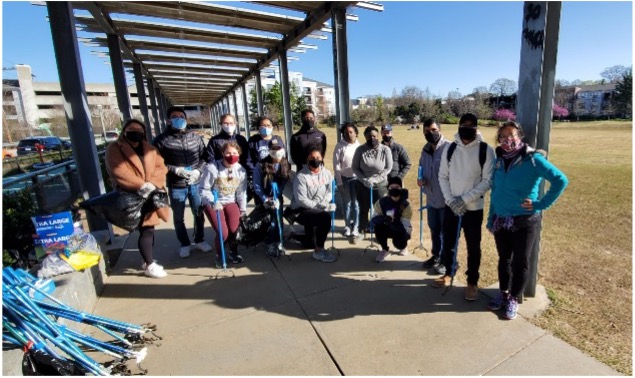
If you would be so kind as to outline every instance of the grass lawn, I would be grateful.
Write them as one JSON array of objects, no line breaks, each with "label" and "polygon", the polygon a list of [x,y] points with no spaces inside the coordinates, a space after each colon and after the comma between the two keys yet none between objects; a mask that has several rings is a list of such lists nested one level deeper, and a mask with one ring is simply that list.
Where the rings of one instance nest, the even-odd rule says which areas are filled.
[{"label": "grass lawn", "polygon": [[[632,375],[632,122],[598,121],[597,122],[555,123],[552,129],[549,160],[566,174],[570,182],[564,193],[555,205],[544,213],[538,283],[546,287],[553,306],[531,322],[625,374]],[[419,155],[425,141],[421,130],[407,130],[407,126],[395,126],[393,133],[395,139],[406,147],[413,165],[404,182],[404,186],[410,190],[413,203],[418,206],[416,179]],[[485,287],[497,282],[497,255],[493,238],[483,225],[482,260],[480,286]],[[322,127],[328,138],[328,149],[325,159],[325,166],[332,171],[332,150],[336,143],[335,128]],[[495,127],[482,127],[481,132],[489,145],[494,143]],[[458,125],[443,125],[441,129],[446,138],[452,139]],[[462,240],[459,252],[459,259],[465,267],[465,244]],[[424,222],[424,241],[429,249],[430,236]],[[415,216],[413,235],[418,239],[418,216]],[[489,197],[487,193],[485,207],[487,216]],[[359,137],[363,142],[363,126]]]}]

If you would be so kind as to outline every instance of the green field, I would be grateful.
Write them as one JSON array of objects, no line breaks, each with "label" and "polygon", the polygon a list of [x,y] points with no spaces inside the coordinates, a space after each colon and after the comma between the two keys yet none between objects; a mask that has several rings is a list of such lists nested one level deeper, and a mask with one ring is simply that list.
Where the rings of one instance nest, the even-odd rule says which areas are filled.
[{"label": "green field", "polygon": [[[554,123],[551,135],[549,159],[568,176],[570,183],[563,195],[553,207],[544,213],[538,283],[545,286],[552,301],[552,306],[532,322],[625,374],[632,375],[632,122],[600,121],[598,122]],[[397,141],[406,147],[413,165],[404,182],[405,187],[415,193],[418,158],[424,142],[422,130],[407,130],[406,126],[395,126],[393,134]],[[493,237],[483,228],[483,256],[480,285],[484,287],[497,282],[497,257]],[[332,151],[336,141],[335,128],[321,127],[327,135],[329,148],[325,157],[325,166],[332,170]],[[495,127],[482,127],[481,131],[487,143],[494,143]],[[451,139],[458,125],[442,125],[442,134]],[[466,261],[464,243],[460,244],[459,261]],[[428,230],[424,227],[424,242],[430,240]],[[418,221],[412,235],[418,235]],[[363,142],[363,127],[360,127],[360,138]],[[490,194],[486,198],[486,210]],[[418,203],[418,196],[412,200]]]}]

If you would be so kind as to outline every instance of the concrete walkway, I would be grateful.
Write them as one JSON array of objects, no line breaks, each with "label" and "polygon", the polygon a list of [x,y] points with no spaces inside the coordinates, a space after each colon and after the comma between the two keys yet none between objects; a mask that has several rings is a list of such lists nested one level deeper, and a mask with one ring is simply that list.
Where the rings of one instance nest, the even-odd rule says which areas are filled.
[{"label": "concrete walkway", "polygon": [[[421,258],[412,255],[404,256],[391,255],[383,265],[374,261],[377,252],[362,253],[369,241],[351,245],[336,233],[335,245],[342,252],[335,264],[327,264],[312,260],[309,250],[288,251],[290,258],[270,259],[264,255],[264,247],[242,251],[245,264],[229,266],[236,277],[213,278],[220,270],[212,268],[213,254],[194,251],[188,259],[178,258],[178,244],[171,224],[164,224],[156,230],[155,257],[165,268],[170,276],[160,280],[146,278],[140,268],[141,258],[136,248],[137,234],[131,235],[117,264],[106,281],[105,289],[94,310],[96,314],[139,324],[149,322],[157,325],[157,334],[163,337],[160,346],[150,346],[144,365],[150,375],[525,375],[620,375],[612,369],[528,322],[522,315],[512,321],[503,320],[500,315],[487,310],[488,295],[495,295],[495,288],[482,289],[478,301],[468,302],[463,298],[465,282],[459,282],[446,294],[430,285],[435,277],[421,269]],[[213,232],[207,222],[206,239],[211,245]],[[530,307],[533,299],[529,299],[520,307]],[[191,214],[187,214],[186,225],[192,225]]]}]

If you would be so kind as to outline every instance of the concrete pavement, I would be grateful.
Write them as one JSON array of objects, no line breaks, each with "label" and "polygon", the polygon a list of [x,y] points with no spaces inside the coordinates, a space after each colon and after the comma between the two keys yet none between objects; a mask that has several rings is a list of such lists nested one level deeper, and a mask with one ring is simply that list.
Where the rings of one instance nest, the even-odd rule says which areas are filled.
[{"label": "concrete pavement", "polygon": [[[117,264],[107,279],[105,289],[94,310],[96,314],[134,323],[154,323],[162,339],[159,346],[150,346],[144,365],[150,375],[505,375],[620,375],[612,369],[528,322],[522,314],[511,322],[486,309],[487,300],[497,292],[495,288],[481,289],[479,299],[468,303],[463,297],[465,284],[458,275],[454,288],[443,296],[443,290],[430,287],[435,276],[421,269],[421,257],[413,255],[403,256],[391,255],[383,265],[374,261],[377,252],[362,253],[369,241],[361,241],[354,247],[337,234],[335,244],[342,254],[335,263],[327,264],[312,260],[309,250],[288,251],[290,258],[271,259],[264,256],[264,246],[243,250],[244,264],[228,266],[236,277],[221,273],[218,279],[214,278],[220,270],[213,268],[213,254],[194,251],[186,260],[178,257],[178,244],[171,224],[164,224],[156,229],[155,257],[165,268],[169,276],[159,281],[145,277],[140,267],[141,259],[136,247],[137,233],[131,235]],[[520,308],[529,311],[537,300],[528,298]],[[212,245],[213,231],[206,221],[206,240]],[[191,215],[186,212],[186,225],[192,225]]]}]

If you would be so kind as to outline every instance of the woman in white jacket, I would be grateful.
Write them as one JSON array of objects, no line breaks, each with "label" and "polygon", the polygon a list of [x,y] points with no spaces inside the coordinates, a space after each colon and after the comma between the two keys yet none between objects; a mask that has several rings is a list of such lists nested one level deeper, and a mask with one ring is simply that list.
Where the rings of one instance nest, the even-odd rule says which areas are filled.
[{"label": "woman in white jacket", "polygon": [[354,154],[356,150],[360,145],[358,138],[358,129],[353,123],[345,123],[341,129],[342,139],[336,146],[333,153],[333,169],[338,191],[341,195],[345,224],[344,235],[347,237],[357,237],[359,234],[358,230],[359,222],[359,206],[356,196],[356,177],[352,169],[352,163]]}]

